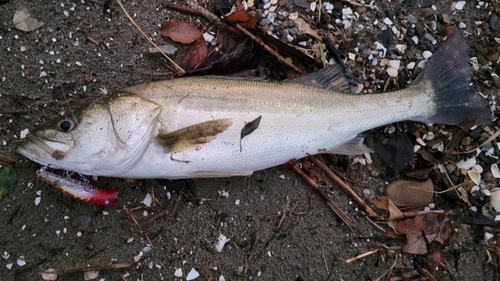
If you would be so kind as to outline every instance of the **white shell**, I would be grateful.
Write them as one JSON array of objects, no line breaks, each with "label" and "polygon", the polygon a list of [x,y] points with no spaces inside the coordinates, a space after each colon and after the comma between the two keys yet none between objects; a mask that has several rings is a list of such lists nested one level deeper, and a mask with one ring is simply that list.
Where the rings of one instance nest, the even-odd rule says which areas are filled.
[{"label": "white shell", "polygon": [[473,169],[477,171],[481,174],[482,174],[483,170],[482,166],[481,166],[478,164],[476,164]]},{"label": "white shell", "polygon": [[495,163],[496,164],[492,164],[490,169],[492,174],[495,178],[500,178],[500,170],[497,164]]},{"label": "white shell", "polygon": [[217,252],[221,252],[225,244],[228,240],[226,236],[222,234],[221,233],[218,239],[218,241],[215,246]]},{"label": "white shell", "polygon": [[490,201],[491,206],[498,212],[500,212],[500,188],[495,188],[491,190],[491,194]]},{"label": "white shell", "polygon": [[142,203],[148,207],[150,207],[152,202],[152,197],[150,193],[147,193],[146,196],[142,202]]},{"label": "white shell", "polygon": [[174,273],[174,276],[177,277],[182,277],[183,273],[182,272],[182,268],[177,268]]},{"label": "white shell", "polygon": [[199,277],[200,275],[193,267],[190,272],[188,274],[186,278],[187,281],[193,280]]},{"label": "white shell", "polygon": [[456,3],[455,8],[458,10],[462,10],[464,7],[466,3],[466,1],[460,1]]},{"label": "white shell", "polygon": [[97,278],[99,274],[99,271],[87,271],[85,272],[84,273],[84,280],[92,280]]},{"label": "white shell", "polygon": [[481,177],[479,172],[475,170],[468,170],[467,173],[472,181],[477,185],[479,185],[481,181]]},{"label": "white shell", "polygon": [[462,169],[468,170],[472,168],[476,165],[476,159],[474,158],[470,158],[466,159],[463,159],[456,163],[457,168]]}]

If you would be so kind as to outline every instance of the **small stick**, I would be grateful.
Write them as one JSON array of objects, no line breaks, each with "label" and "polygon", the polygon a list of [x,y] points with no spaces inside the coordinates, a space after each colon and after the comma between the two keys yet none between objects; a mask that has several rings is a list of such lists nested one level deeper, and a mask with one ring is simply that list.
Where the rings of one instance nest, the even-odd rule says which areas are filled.
[{"label": "small stick", "polygon": [[124,7],[120,0],[116,0],[125,14],[132,23],[139,31],[146,40],[151,44],[168,60],[177,70],[180,74],[186,73],[185,72],[185,71],[171,59],[148,37],[142,30],[132,18]]},{"label": "small stick", "polygon": [[198,10],[195,9],[182,6],[167,2],[164,2],[162,5],[167,8],[173,10],[183,13],[188,14],[199,16],[203,16],[203,13],[202,13]]},{"label": "small stick", "polygon": [[352,258],[347,259],[346,262],[346,263],[350,263],[359,259],[366,257],[366,256],[374,254],[378,252],[378,250],[372,250],[356,256]]},{"label": "small stick", "polygon": [[325,200],[327,204],[342,220],[347,225],[352,229],[354,225],[353,221],[339,208],[323,190],[321,190],[319,186],[298,167],[296,165],[292,165],[293,170],[300,176]]},{"label": "small stick", "polygon": [[283,63],[285,65],[298,73],[301,73],[301,71],[291,63],[278,53],[262,41],[262,40],[251,33],[239,24],[235,24],[237,28],[248,36],[258,44],[266,51],[277,58],[279,62]]},{"label": "small stick", "polygon": [[114,263],[107,265],[101,265],[87,266],[71,268],[65,268],[67,269],[61,268],[57,269],[49,268],[39,273],[43,274],[54,274],[58,276],[64,275],[66,274],[79,272],[96,271],[106,270],[113,269],[127,269],[132,268],[136,265],[143,261],[146,257],[147,256],[142,256],[137,262],[125,263]]},{"label": "small stick", "polygon": [[192,0],[185,0],[185,1],[191,8],[200,12],[203,17],[204,17],[218,27],[229,32],[230,33],[235,36],[239,36],[241,35],[237,30],[232,27],[225,24],[215,15],[197,3],[196,1]]},{"label": "small stick", "polygon": [[367,205],[363,200],[348,184],[343,181],[322,162],[315,156],[309,156],[308,158],[316,165],[325,172],[326,175],[331,179],[351,197],[351,199],[355,201],[364,211],[368,216],[373,218],[380,219],[380,216]]}]

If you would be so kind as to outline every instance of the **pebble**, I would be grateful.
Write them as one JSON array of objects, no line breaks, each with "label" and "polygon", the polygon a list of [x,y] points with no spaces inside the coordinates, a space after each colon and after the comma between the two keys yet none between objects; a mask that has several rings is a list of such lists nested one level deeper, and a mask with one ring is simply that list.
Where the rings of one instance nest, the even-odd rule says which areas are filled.
[{"label": "pebble", "polygon": [[424,59],[428,59],[432,56],[432,52],[428,51],[424,51],[422,55],[423,55]]},{"label": "pebble", "polygon": [[385,193],[392,201],[396,206],[403,207],[403,206],[412,207],[424,206],[430,203],[433,197],[434,186],[433,185],[432,180],[428,179],[428,180],[424,182],[412,180],[400,179],[390,183],[386,188]]},{"label": "pebble", "polygon": [[425,19],[426,18],[434,14],[435,11],[432,8],[428,7],[429,8],[424,8],[422,11],[422,15]]},{"label": "pebble", "polygon": [[485,59],[490,62],[496,62],[498,61],[500,57],[498,52],[495,52],[487,55],[485,55]]}]

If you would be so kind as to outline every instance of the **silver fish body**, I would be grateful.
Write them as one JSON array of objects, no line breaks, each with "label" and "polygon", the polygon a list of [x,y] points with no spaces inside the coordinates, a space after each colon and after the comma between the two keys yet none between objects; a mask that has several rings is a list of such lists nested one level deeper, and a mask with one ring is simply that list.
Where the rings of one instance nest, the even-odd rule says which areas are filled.
[{"label": "silver fish body", "polygon": [[272,82],[214,77],[190,77],[143,84],[123,89],[101,103],[94,104],[75,114],[76,118],[65,118],[47,124],[28,135],[28,139],[18,146],[18,152],[43,165],[74,171],[84,174],[128,178],[172,178],[219,177],[244,175],[313,154],[324,153],[358,154],[370,151],[363,144],[359,134],[375,127],[406,120],[434,123],[457,124],[467,117],[476,117],[479,123],[485,123],[489,117],[485,103],[474,95],[468,84],[471,72],[465,57],[467,46],[457,34],[448,39],[429,62],[423,74],[408,88],[395,92],[365,95],[354,95],[337,92],[329,88],[294,81]]}]

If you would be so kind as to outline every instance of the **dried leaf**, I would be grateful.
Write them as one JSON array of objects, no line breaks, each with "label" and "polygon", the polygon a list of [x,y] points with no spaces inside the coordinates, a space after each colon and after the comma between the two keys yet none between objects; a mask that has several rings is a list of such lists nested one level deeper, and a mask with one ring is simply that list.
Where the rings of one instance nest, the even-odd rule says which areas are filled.
[{"label": "dried leaf", "polygon": [[236,0],[235,4],[236,8],[236,10],[226,15],[226,19],[232,22],[234,22],[238,23],[243,26],[249,28],[255,28],[256,24],[256,17],[249,14],[244,8],[242,4],[241,0]]},{"label": "dried leaf", "polygon": [[389,220],[395,220],[400,219],[404,217],[403,213],[399,210],[399,208],[395,206],[393,202],[386,196],[381,196],[371,199],[371,203],[375,205],[377,208],[389,211]]},{"label": "dried leaf", "polygon": [[405,252],[413,254],[417,254],[422,255],[427,253],[427,247],[424,236],[423,236],[421,232],[417,233],[407,234],[407,243],[403,246],[402,250]]},{"label": "dried leaf", "polygon": [[427,224],[424,230],[423,230],[427,240],[430,244],[432,241],[436,241],[442,244],[448,239],[451,233],[451,229],[450,222],[449,218],[447,216],[441,221],[438,220],[438,214],[430,213],[426,215],[425,220]]},{"label": "dried leaf", "polygon": [[407,240],[406,244],[402,250],[409,253],[416,254],[427,254],[427,247],[423,232],[426,226],[426,223],[424,219],[424,215],[420,215],[413,218],[407,219],[396,224],[395,227],[398,233],[406,234]]},{"label": "dried leaf", "polygon": [[28,12],[27,8],[24,7],[15,12],[13,19],[14,26],[18,29],[27,32],[32,31],[44,25],[44,23],[40,22],[36,19],[30,16],[29,12]]},{"label": "dried leaf", "polygon": [[441,262],[441,256],[440,252],[436,250],[436,251],[433,252],[428,254],[427,257],[428,262],[427,263],[427,267],[430,273],[434,276]]},{"label": "dried leaf", "polygon": [[322,41],[322,37],[319,35],[317,31],[312,29],[308,23],[306,22],[301,18],[298,18],[293,21],[298,29],[299,30],[315,38],[320,41]]},{"label": "dried leaf", "polygon": [[206,58],[209,52],[208,44],[203,38],[199,38],[188,48],[185,55],[180,63],[182,67],[192,69],[196,67],[203,62]]},{"label": "dried leaf", "polygon": [[203,36],[202,32],[196,25],[192,23],[188,23],[181,20],[173,20],[163,24],[160,29],[160,34],[170,38],[174,41],[186,44],[189,44],[194,42]]}]

